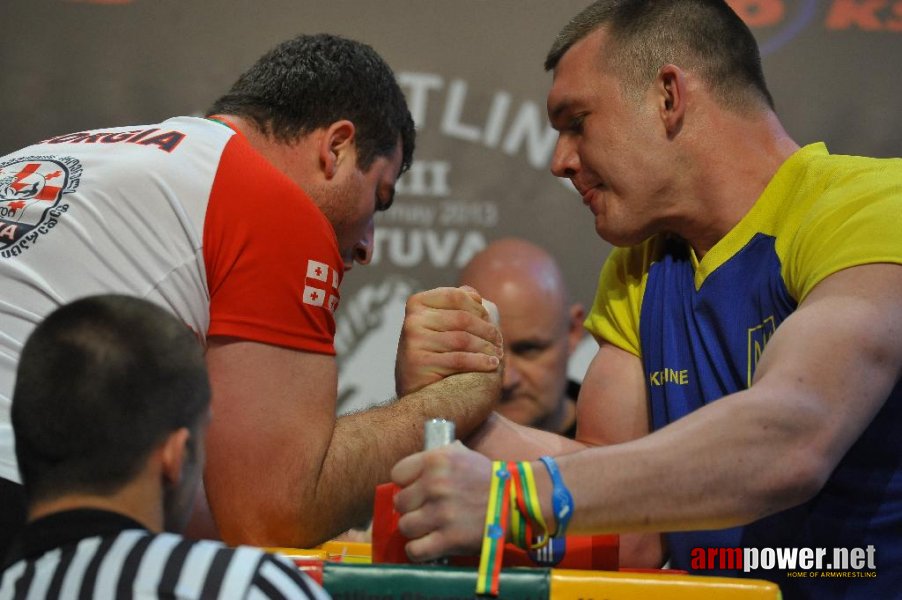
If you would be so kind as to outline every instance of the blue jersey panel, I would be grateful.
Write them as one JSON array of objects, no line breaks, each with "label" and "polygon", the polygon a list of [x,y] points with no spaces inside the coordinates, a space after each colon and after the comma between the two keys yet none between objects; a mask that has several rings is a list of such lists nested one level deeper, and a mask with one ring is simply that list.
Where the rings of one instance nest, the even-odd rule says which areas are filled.
[{"label": "blue jersey panel", "polygon": [[733,257],[708,276],[697,292],[694,283],[695,271],[684,243],[675,240],[666,244],[662,257],[650,267],[640,321],[640,334],[652,412],[653,427],[657,429],[723,396],[747,388],[760,354],[775,329],[796,307],[780,276],[780,263],[774,248],[774,237],[757,234]]},{"label": "blue jersey panel", "polygon": [[[667,243],[655,263],[650,268],[640,316],[640,335],[654,431],[703,406],[749,386],[763,348],[778,327],[797,307],[781,277],[781,265],[775,250],[775,238],[758,233],[731,258],[707,276],[697,291],[695,285],[695,271],[686,245],[677,239]],[[813,593],[829,598],[902,597],[902,573],[879,565],[902,565],[902,435],[902,386],[898,385],[872,423],[844,457],[820,493],[807,503],[744,526],[724,530],[671,533],[667,537],[672,567],[691,571],[692,548],[826,548],[831,558],[834,548],[874,547],[878,576],[874,579],[788,578],[786,569],[777,568],[748,572],[705,570],[698,574],[750,576],[778,581],[786,598],[807,597]]]}]

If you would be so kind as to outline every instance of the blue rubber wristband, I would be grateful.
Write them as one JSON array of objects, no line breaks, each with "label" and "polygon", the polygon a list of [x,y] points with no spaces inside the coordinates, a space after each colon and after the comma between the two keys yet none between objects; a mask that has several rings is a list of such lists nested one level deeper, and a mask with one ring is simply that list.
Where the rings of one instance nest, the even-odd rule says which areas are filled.
[{"label": "blue rubber wristband", "polygon": [[556,522],[556,528],[552,537],[563,537],[565,533],[573,513],[573,499],[571,493],[564,483],[562,476],[554,459],[549,456],[543,456],[539,459],[545,466],[551,479],[553,487],[552,492],[552,507]]}]

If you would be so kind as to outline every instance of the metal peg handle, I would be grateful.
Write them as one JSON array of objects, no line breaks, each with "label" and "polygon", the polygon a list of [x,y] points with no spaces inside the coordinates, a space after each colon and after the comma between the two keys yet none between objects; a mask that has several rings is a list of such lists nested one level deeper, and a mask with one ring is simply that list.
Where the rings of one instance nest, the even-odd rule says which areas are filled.
[{"label": "metal peg handle", "polygon": [[453,443],[455,439],[455,426],[454,421],[438,418],[425,421],[424,450],[432,450]]},{"label": "metal peg handle", "polygon": [[[442,447],[453,443],[455,439],[455,422],[440,418],[435,418],[425,421],[424,438],[424,450],[430,450]],[[431,565],[448,565],[450,561],[446,558],[440,558],[424,563]]]}]

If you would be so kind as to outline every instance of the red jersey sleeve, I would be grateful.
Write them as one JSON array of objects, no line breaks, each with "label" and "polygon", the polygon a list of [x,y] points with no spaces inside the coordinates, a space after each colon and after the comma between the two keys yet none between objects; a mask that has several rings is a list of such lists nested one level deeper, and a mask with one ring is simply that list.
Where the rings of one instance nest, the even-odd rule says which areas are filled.
[{"label": "red jersey sleeve", "polygon": [[338,305],[343,266],[333,227],[308,195],[252,148],[239,133],[228,142],[223,152],[213,184],[204,223],[203,250],[210,300],[210,323],[207,336],[229,336],[308,351],[334,355],[335,320],[333,314]]}]

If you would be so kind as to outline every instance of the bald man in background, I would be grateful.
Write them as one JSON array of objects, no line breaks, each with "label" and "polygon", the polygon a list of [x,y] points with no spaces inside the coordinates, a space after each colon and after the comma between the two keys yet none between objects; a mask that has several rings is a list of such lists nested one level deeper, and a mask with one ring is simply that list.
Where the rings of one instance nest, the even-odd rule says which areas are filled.
[{"label": "bald man in background", "polygon": [[504,340],[504,375],[502,396],[496,411],[516,423],[549,431],[573,438],[576,431],[576,401],[580,385],[567,379],[568,360],[584,334],[582,323],[586,312],[581,304],[572,302],[559,266],[549,253],[535,244],[517,238],[506,238],[494,242],[472,258],[460,273],[459,284],[472,286],[484,297],[494,302],[499,309],[500,325]]}]

